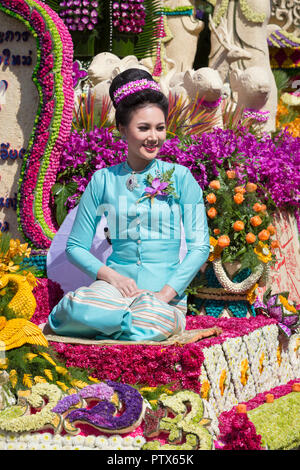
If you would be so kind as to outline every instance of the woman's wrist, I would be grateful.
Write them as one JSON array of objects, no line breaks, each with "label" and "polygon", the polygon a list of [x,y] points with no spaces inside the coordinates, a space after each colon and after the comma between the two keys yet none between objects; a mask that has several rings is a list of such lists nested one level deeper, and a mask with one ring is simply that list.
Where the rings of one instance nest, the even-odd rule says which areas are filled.
[{"label": "woman's wrist", "polygon": [[113,278],[113,277],[116,273],[114,270],[105,265],[104,265],[98,270],[97,275],[97,280],[102,280],[107,282],[110,283],[110,282]]},{"label": "woman's wrist", "polygon": [[160,296],[163,297],[164,301],[167,303],[169,303],[177,294],[177,292],[170,286],[166,284],[159,292]]}]

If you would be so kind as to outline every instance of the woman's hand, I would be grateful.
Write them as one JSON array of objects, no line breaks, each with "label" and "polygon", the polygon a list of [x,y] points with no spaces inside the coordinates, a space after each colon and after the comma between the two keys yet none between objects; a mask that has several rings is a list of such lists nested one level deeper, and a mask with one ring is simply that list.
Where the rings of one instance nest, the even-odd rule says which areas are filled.
[{"label": "woman's hand", "polygon": [[121,293],[123,297],[132,297],[142,292],[137,286],[133,279],[122,275],[110,268],[104,265],[99,270],[97,274],[97,278],[105,281],[114,286]]}]

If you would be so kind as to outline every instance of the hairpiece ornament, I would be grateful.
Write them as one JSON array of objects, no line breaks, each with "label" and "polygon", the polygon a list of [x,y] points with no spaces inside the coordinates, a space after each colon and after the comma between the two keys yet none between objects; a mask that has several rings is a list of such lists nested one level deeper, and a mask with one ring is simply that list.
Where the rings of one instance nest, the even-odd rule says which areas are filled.
[{"label": "hairpiece ornament", "polygon": [[114,100],[117,105],[120,101],[126,97],[137,92],[147,89],[150,89],[161,92],[159,85],[154,81],[151,81],[146,79],[140,79],[142,80],[133,81],[126,84],[116,90],[113,96],[114,96]]}]

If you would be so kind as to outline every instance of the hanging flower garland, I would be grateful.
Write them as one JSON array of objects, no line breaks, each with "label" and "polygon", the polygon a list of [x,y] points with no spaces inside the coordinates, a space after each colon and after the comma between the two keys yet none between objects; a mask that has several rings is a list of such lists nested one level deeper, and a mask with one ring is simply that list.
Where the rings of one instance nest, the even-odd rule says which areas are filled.
[{"label": "hanging flower garland", "polygon": [[0,10],[22,22],[37,40],[37,64],[32,78],[39,92],[40,102],[39,108],[22,166],[19,182],[18,207],[18,218],[20,229],[28,242],[39,248],[46,248],[50,246],[51,241],[57,230],[51,211],[50,196],[50,190],[55,181],[61,149],[69,134],[72,120],[73,102],[72,68],[73,48],[71,37],[63,22],[53,10],[42,2],[30,0],[19,0],[15,3],[8,0],[2,0]]},{"label": "hanging flower garland", "polygon": [[142,32],[145,24],[145,19],[146,15],[144,3],[144,0],[128,0],[126,1],[120,1],[122,2],[115,1],[112,6],[113,12],[113,27],[117,29],[121,33],[127,33],[138,34]]},{"label": "hanging flower garland", "polygon": [[70,32],[77,31],[93,30],[98,23],[98,10],[99,4],[97,0],[62,0],[59,4],[61,8],[59,14],[59,15],[63,20]]}]

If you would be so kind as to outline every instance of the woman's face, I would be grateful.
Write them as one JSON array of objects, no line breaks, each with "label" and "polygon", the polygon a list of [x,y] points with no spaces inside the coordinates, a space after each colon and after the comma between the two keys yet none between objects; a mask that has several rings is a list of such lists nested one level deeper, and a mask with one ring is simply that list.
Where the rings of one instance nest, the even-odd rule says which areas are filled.
[{"label": "woman's face", "polygon": [[149,104],[140,108],[139,108],[132,114],[130,122],[127,126],[120,126],[119,129],[122,135],[126,137],[128,144],[128,162],[133,169],[138,171],[143,169],[154,159],[155,159],[162,145],[166,138],[166,126],[164,114],[160,108],[154,104]]}]

